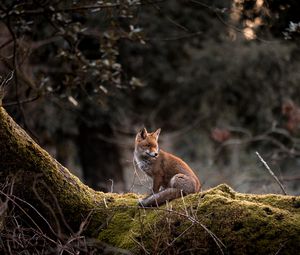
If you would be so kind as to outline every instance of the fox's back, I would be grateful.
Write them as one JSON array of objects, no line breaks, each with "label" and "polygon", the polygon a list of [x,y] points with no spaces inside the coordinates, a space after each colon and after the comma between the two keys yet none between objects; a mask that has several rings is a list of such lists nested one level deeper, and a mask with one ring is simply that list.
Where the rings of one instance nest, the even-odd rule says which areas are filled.
[{"label": "fox's back", "polygon": [[164,172],[168,171],[177,172],[174,174],[181,173],[189,175],[191,173],[193,173],[189,166],[181,159],[178,157],[174,155],[163,150],[159,150],[159,155],[157,159],[157,163],[155,165],[155,171],[164,171]]},{"label": "fox's back", "polygon": [[200,187],[200,183],[198,179],[198,178],[193,171],[188,165],[188,164],[178,157],[170,153],[160,150],[159,155],[157,159],[157,161],[153,166],[152,172],[157,173],[161,173],[163,176],[166,182],[169,182],[172,177],[177,174],[183,174],[187,176],[189,176],[195,179],[196,184],[199,188],[196,189],[198,190]]}]

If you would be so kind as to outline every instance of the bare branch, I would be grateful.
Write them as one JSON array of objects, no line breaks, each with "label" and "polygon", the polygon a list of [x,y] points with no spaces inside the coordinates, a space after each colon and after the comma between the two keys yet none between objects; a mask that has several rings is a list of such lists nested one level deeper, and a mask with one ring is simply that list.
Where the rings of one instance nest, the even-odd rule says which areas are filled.
[{"label": "bare branch", "polygon": [[5,95],[5,87],[13,77],[14,75],[14,71],[12,71],[1,81],[2,77],[0,75],[0,84],[1,82],[0,86],[0,106],[2,106],[2,101]]},{"label": "bare branch", "polygon": [[[48,13],[64,13],[71,12],[69,13],[83,11],[94,10],[109,9],[114,8],[121,7],[121,3],[108,3],[104,4],[88,5],[69,7],[70,8],[63,8],[51,9],[41,8],[29,10],[17,11],[12,11],[5,15],[2,19],[7,17],[8,16],[21,16],[30,14],[31,15],[42,15]],[[136,3],[132,4],[132,7],[136,6],[140,6],[142,5],[160,3],[166,1],[164,0],[159,0],[157,1],[153,1],[142,3],[138,1]]]},{"label": "bare branch", "polygon": [[260,160],[266,168],[272,177],[273,177],[280,187],[284,195],[288,195],[287,194],[283,186],[279,180],[271,169],[266,162],[257,151],[256,153],[257,155]]}]

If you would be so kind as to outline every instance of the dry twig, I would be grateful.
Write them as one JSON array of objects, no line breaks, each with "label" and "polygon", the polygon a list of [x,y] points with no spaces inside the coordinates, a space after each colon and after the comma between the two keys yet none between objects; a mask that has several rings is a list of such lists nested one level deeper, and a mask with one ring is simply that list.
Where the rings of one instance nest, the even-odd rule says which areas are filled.
[{"label": "dry twig", "polygon": [[266,168],[272,177],[273,177],[280,187],[284,195],[288,195],[287,194],[283,186],[277,177],[271,169],[266,162],[257,151],[256,153],[257,155],[260,160]]}]

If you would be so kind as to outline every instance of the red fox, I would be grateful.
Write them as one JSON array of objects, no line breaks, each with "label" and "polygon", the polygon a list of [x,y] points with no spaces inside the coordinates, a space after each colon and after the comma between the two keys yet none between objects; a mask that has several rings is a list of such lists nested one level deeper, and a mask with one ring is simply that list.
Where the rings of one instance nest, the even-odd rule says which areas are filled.
[{"label": "red fox", "polygon": [[[193,171],[184,161],[177,157],[160,149],[158,145],[158,139],[161,129],[156,130],[155,132],[150,133],[144,128],[137,133],[135,141],[134,162],[138,167],[141,170],[153,179],[153,189],[152,187],[153,194],[139,201],[139,205],[143,207],[158,206],[168,201],[191,193],[195,193],[199,191],[201,186],[198,178]],[[159,188],[163,188],[161,192]]]}]

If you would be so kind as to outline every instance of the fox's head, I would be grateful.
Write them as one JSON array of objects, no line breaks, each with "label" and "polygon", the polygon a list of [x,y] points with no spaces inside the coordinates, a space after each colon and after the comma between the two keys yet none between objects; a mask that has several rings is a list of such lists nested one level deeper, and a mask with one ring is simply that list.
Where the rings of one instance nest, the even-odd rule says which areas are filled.
[{"label": "fox's head", "polygon": [[152,158],[157,158],[159,154],[158,138],[161,130],[160,128],[155,131],[156,132],[148,133],[145,127],[137,133],[135,141],[135,152],[139,154],[139,156],[142,156]]}]

